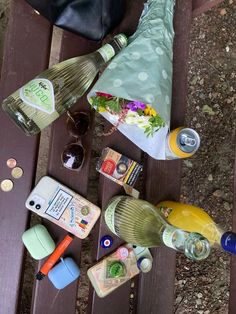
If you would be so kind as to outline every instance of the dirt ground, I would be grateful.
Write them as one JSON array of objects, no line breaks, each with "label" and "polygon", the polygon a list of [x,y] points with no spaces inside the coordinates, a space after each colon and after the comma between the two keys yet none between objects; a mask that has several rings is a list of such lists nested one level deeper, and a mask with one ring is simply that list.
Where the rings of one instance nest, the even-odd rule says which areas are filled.
[{"label": "dirt ground", "polygon": [[[186,120],[186,125],[195,129],[199,132],[201,139],[201,146],[198,152],[190,159],[183,161],[181,198],[183,202],[194,204],[203,208],[213,217],[217,223],[227,230],[231,228],[232,222],[233,182],[233,167],[236,114],[236,87],[235,83],[236,73],[236,2],[232,0],[225,0],[222,5],[194,19],[191,36],[191,42],[189,62],[188,91],[188,96]],[[175,302],[174,313],[179,314],[191,313],[195,314],[226,314],[228,310],[229,288],[229,268],[230,258],[228,254],[215,249],[207,260],[200,263],[192,262],[181,255],[177,255],[177,263],[175,292],[176,298]],[[81,268],[82,273],[80,284],[77,308],[77,313],[85,313],[88,294],[88,280],[85,274],[87,269],[91,264],[89,252],[92,236],[83,241],[83,250]],[[32,274],[35,266],[29,257],[27,263],[21,314],[29,314],[32,283]],[[38,177],[44,174],[47,157],[48,137],[48,129],[42,135],[40,165],[38,172]],[[6,23],[6,0],[0,0],[0,55],[2,50],[2,41]],[[90,175],[89,192],[89,199],[96,202],[97,198],[97,186],[98,174],[93,170]],[[91,169],[94,169],[95,161],[100,151],[99,142],[94,141],[92,162]]]},{"label": "dirt ground", "polygon": [[[201,138],[201,146],[197,154],[193,158],[183,162],[182,189],[182,201],[198,205],[206,210],[222,228],[229,229],[232,223],[233,179],[233,165],[235,136],[236,110],[236,86],[235,82],[236,72],[236,2],[227,0],[219,7],[194,20],[192,31],[189,65],[189,82],[186,124],[197,130]],[[193,263],[179,255],[177,260],[175,313],[224,314],[228,313],[229,285],[229,255],[216,249],[205,262]]]}]

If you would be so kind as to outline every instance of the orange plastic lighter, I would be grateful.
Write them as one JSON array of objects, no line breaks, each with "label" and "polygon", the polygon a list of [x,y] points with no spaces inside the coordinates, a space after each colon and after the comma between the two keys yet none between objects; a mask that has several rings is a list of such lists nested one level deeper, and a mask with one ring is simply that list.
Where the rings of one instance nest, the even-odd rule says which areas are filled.
[{"label": "orange plastic lighter", "polygon": [[56,263],[60,258],[72,241],[73,241],[74,237],[72,234],[67,234],[62,241],[61,241],[53,252],[42,266],[39,271],[36,275],[36,279],[38,280],[42,280],[48,273],[51,269]]}]

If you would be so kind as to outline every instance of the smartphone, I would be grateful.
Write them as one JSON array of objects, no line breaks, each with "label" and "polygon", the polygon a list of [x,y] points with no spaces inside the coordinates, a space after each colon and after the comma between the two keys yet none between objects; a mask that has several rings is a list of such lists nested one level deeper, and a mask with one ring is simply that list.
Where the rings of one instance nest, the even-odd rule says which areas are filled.
[{"label": "smartphone", "polygon": [[70,189],[49,176],[43,176],[28,197],[25,204],[27,208],[40,216],[49,220],[81,239],[86,238],[101,214],[101,209]]},{"label": "smartphone", "polygon": [[125,260],[121,262],[123,265],[123,274],[117,278],[110,278],[108,275],[107,269],[111,263],[116,262],[114,261],[119,261],[116,256],[116,252],[113,253],[107,256],[99,262],[92,267],[88,269],[87,274],[96,292],[99,297],[104,297],[106,296],[123,284],[136,275],[140,272],[137,266],[137,261],[134,252],[131,247],[125,245],[129,250],[129,256]]},{"label": "smartphone", "polygon": [[[90,280],[98,296],[102,298],[106,296],[126,282],[141,272],[137,266],[137,260],[141,257],[147,257],[153,260],[152,256],[148,248],[136,247],[135,248],[130,244],[126,244],[121,246],[128,248],[129,253],[128,257],[124,260],[120,261],[117,257],[116,251],[113,253],[107,256],[90,268],[88,269],[87,273]],[[122,272],[119,277],[111,277],[108,270],[110,265],[111,265],[117,261],[122,264]]]}]

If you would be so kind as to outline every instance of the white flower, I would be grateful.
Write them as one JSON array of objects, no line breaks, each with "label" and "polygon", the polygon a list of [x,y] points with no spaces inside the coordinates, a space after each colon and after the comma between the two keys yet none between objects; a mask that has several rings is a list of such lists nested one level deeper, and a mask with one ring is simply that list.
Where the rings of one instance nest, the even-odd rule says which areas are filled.
[{"label": "white flower", "polygon": [[127,114],[125,118],[125,122],[128,124],[136,124],[136,121],[139,116],[137,112],[129,110],[128,110]]},{"label": "white flower", "polygon": [[137,112],[129,110],[126,116],[125,121],[127,124],[134,125],[134,124],[141,128],[145,128],[150,125],[149,121],[148,121],[150,118],[150,116],[140,116]]},{"label": "white flower", "polygon": [[143,128],[145,128],[150,125],[149,118],[150,120],[150,116],[139,116],[139,117],[136,122],[138,126],[138,127]]}]

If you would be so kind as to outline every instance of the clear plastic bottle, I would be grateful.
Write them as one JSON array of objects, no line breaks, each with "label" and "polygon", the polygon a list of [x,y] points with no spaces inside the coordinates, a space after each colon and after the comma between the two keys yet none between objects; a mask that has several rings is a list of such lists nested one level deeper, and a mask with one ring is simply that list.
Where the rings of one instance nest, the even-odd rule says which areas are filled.
[{"label": "clear plastic bottle", "polygon": [[190,232],[197,232],[203,235],[210,241],[211,245],[213,245],[217,243],[220,244],[220,240],[223,232],[215,223],[211,217],[202,209],[198,207],[192,205],[171,201],[162,201],[156,206],[164,216],[167,221],[174,226]]},{"label": "clear plastic bottle", "polygon": [[87,55],[75,57],[62,62],[46,70],[5,99],[2,105],[3,109],[18,126],[28,135],[35,135],[54,121],[77,101],[88,89],[92,83],[98,72],[111,58],[127,45],[127,39],[125,35],[121,34],[115,36],[113,40],[96,51]]},{"label": "clear plastic bottle", "polygon": [[167,221],[172,225],[187,231],[190,232],[197,232],[201,234],[209,240],[211,246],[220,247],[226,251],[231,253],[236,254],[236,233],[229,231],[225,232],[221,227],[216,224],[206,211],[199,207],[188,204],[178,202],[170,201],[162,201],[156,206],[158,210],[162,213]]},{"label": "clear plastic bottle", "polygon": [[169,224],[155,206],[146,201],[126,196],[117,196],[112,198],[107,207],[105,213],[105,220],[107,225],[112,232],[127,242],[138,246],[147,247],[155,247],[163,244],[176,250],[184,253],[189,258],[195,260],[201,260],[207,258],[210,252],[210,244],[208,240],[199,233],[190,233]]}]

